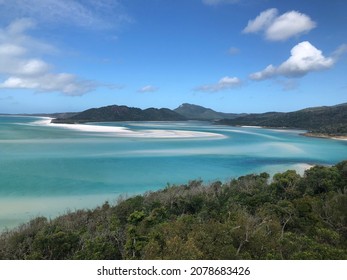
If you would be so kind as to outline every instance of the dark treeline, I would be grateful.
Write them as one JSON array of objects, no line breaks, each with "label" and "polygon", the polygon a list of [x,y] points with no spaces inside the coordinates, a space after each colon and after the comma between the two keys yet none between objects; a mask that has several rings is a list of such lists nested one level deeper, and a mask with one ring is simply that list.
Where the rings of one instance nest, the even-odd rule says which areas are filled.
[{"label": "dark treeline", "polygon": [[347,160],[332,167],[316,166],[308,170],[301,176],[292,170],[276,174],[271,181],[267,173],[243,176],[226,183],[217,182],[207,185],[198,180],[179,186],[169,186],[160,191],[139,195],[119,202],[114,207],[107,203],[93,210],[82,210],[49,220],[41,216],[16,229],[4,232],[0,237],[0,259],[194,259],[347,259]]}]

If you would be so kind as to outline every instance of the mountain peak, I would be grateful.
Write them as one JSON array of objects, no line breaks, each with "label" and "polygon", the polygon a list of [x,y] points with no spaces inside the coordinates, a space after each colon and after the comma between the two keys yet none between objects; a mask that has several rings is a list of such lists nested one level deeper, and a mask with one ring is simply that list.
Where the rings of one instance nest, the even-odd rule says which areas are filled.
[{"label": "mountain peak", "polygon": [[186,103],[182,103],[178,108],[174,109],[174,111],[182,115],[188,119],[195,120],[210,120],[227,119],[231,119],[239,116],[241,115],[235,114],[231,114],[219,112],[213,110],[209,108],[206,108],[202,106],[193,104]]}]

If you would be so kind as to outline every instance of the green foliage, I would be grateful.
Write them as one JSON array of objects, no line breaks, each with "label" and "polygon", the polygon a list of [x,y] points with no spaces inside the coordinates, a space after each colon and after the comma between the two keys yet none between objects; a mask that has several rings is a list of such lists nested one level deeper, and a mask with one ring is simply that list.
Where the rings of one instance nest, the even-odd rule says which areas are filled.
[{"label": "green foliage", "polygon": [[301,195],[301,191],[299,187],[299,185],[301,181],[301,176],[297,174],[295,170],[288,170],[283,173],[279,173],[275,174],[273,178],[273,182],[271,186],[273,188],[275,196],[278,198],[283,199],[293,199],[300,196]]},{"label": "green foliage", "polygon": [[184,103],[174,110],[176,112],[190,120],[212,120],[235,118],[244,115],[244,114],[223,113],[214,111],[214,110],[200,106],[186,103]]},{"label": "green foliage", "polygon": [[314,166],[312,169],[306,170],[305,175],[305,179],[306,192],[310,194],[315,194],[326,193],[332,191],[337,191],[340,186],[341,174],[337,168],[335,167]]},{"label": "green foliage", "polygon": [[228,125],[247,125],[269,127],[280,127],[300,129],[304,129],[309,131],[315,135],[347,135],[347,126],[346,122],[347,116],[347,104],[345,103],[334,106],[328,106],[312,108],[309,108],[293,112],[286,113],[270,112],[262,114],[250,114],[230,119],[225,118],[217,123]]},{"label": "green foliage", "polygon": [[74,259],[91,260],[104,260],[121,259],[122,257],[118,247],[114,240],[111,236],[104,236],[89,237],[83,242],[84,246],[78,251],[77,251],[73,257]]},{"label": "green foliage", "polygon": [[64,116],[60,116],[56,119],[52,120],[53,123],[83,123],[88,122],[121,121],[179,121],[186,120],[186,118],[178,113],[172,110],[165,108],[158,109],[154,108],[149,108],[144,110],[137,108],[122,106],[112,105],[99,108],[94,108],[86,110],[82,112],[71,115]]},{"label": "green foliage", "polygon": [[33,242],[33,255],[29,254],[28,258],[50,259],[48,260],[57,259],[68,259],[72,257],[72,253],[78,246],[79,241],[79,237],[76,233],[62,230],[54,226],[52,227],[48,227],[46,226],[37,234]]},{"label": "green foliage", "polygon": [[316,166],[306,171],[303,177],[292,170],[276,174],[270,179],[268,173],[246,175],[225,183],[218,181],[205,186],[201,180],[195,180],[181,186],[169,186],[162,190],[121,200],[115,205],[105,204],[93,210],[80,210],[51,220],[41,217],[35,219],[17,229],[5,232],[0,235],[0,259],[343,259],[347,259],[347,167],[347,160],[331,167]]}]

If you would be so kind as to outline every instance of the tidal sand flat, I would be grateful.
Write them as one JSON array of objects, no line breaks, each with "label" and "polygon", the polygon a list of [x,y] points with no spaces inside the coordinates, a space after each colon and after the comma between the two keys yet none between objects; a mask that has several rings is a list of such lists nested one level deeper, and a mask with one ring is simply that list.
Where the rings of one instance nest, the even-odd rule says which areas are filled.
[{"label": "tidal sand flat", "polygon": [[50,119],[27,117],[0,116],[0,229],[11,228],[41,214],[51,218],[68,210],[72,211],[82,208],[92,208],[101,204],[106,200],[113,202],[120,196],[128,196],[162,188],[170,184],[180,184],[196,179],[201,179],[207,182],[218,180],[224,181],[232,178],[251,173],[268,172],[272,174],[289,169],[294,169],[301,173],[307,168],[316,164],[331,165],[347,158],[347,142],[328,139],[310,138],[299,135],[302,131],[278,130],[249,127],[231,127],[202,122],[128,122],[73,125],[50,124]]},{"label": "tidal sand flat", "polygon": [[129,128],[117,126],[113,123],[110,127],[110,123],[106,123],[97,125],[89,124],[61,124],[51,123],[51,119],[47,117],[47,119],[34,122],[32,125],[39,125],[57,127],[74,130],[85,132],[105,133],[104,136],[123,137],[151,138],[224,138],[225,136],[221,134],[204,132],[194,131],[188,131],[173,129],[166,129],[168,130],[159,129],[153,130],[149,129],[137,130],[133,130]]}]

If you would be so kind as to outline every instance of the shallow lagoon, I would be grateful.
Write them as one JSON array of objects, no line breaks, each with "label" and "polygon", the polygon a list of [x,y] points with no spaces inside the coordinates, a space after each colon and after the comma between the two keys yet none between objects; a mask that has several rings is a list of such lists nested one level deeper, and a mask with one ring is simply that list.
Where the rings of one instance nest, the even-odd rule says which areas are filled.
[{"label": "shallow lagoon", "polygon": [[81,208],[91,208],[107,200],[114,202],[119,195],[125,196],[165,187],[168,183],[173,184],[185,183],[190,180],[199,178],[205,181],[224,180],[251,173],[267,172],[272,173],[292,169],[302,172],[312,164],[334,164],[347,158],[347,141],[311,138],[298,135],[303,131],[263,129],[259,128],[218,126],[207,122],[138,122],[106,123],[82,125],[51,125],[49,119],[28,117],[0,116],[0,230],[6,227],[12,227],[38,215],[53,217],[66,211]]}]

